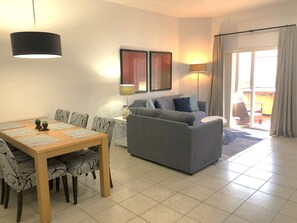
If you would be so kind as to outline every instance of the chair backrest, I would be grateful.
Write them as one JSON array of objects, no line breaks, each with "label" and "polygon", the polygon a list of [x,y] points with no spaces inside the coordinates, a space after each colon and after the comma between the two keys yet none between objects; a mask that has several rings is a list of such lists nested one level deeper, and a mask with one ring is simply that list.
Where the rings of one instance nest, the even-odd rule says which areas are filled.
[{"label": "chair backrest", "polygon": [[92,126],[92,130],[103,133],[108,134],[109,143],[109,147],[112,139],[114,126],[115,126],[115,121],[113,119],[109,118],[105,118],[97,116],[95,116],[93,120]]},{"label": "chair backrest", "polygon": [[58,109],[57,109],[55,114],[55,118],[54,118],[55,120],[63,122],[68,123],[69,118],[70,114],[70,112],[66,110]]},{"label": "chair backrest", "polygon": [[241,102],[233,104],[233,109],[232,113],[233,117],[238,117],[242,119],[247,118],[245,117],[249,117],[249,115],[246,107],[244,103],[245,102]]},{"label": "chair backrest", "polygon": [[16,190],[22,186],[22,181],[21,183],[22,178],[20,177],[18,165],[12,153],[4,140],[0,139],[0,162],[1,168],[3,172],[3,177],[5,180],[7,184]]},{"label": "chair backrest", "polygon": [[89,116],[88,114],[82,114],[77,112],[73,112],[70,119],[70,124],[85,128],[87,127],[88,120]]}]

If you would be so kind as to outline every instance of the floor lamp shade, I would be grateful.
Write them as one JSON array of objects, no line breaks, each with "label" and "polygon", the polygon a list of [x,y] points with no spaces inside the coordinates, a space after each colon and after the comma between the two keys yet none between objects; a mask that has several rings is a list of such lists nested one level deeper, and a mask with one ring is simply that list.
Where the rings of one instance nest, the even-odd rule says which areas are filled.
[{"label": "floor lamp shade", "polygon": [[60,35],[54,33],[42,32],[16,32],[10,34],[13,56],[21,58],[56,58],[62,56],[61,41]]},{"label": "floor lamp shade", "polygon": [[191,64],[190,67],[190,72],[196,72],[194,71],[199,72],[207,71],[207,64]]}]

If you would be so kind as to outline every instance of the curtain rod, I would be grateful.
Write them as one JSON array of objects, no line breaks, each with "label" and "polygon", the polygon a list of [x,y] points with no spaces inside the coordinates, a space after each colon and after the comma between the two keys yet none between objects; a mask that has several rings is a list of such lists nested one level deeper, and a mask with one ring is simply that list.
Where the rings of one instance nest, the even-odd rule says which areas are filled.
[{"label": "curtain rod", "polygon": [[273,29],[288,27],[296,26],[296,24],[292,24],[288,25],[281,26],[269,27],[263,28],[251,30],[240,31],[238,32],[227,33],[214,35],[214,37],[219,36],[223,36],[230,35],[239,34],[251,32],[261,31]]}]

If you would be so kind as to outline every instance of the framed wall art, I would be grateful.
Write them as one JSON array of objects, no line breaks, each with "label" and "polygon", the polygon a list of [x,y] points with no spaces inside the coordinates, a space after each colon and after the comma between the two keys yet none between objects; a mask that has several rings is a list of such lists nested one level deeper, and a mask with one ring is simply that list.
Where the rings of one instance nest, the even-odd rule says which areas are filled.
[{"label": "framed wall art", "polygon": [[135,86],[135,92],[138,93],[143,92],[147,92],[148,90],[148,74],[147,70],[148,66],[148,53],[147,51],[143,51],[126,49],[120,49],[120,53],[121,73],[121,84],[134,84]]},{"label": "framed wall art", "polygon": [[170,52],[164,52],[150,51],[150,91],[172,90],[172,53]]}]

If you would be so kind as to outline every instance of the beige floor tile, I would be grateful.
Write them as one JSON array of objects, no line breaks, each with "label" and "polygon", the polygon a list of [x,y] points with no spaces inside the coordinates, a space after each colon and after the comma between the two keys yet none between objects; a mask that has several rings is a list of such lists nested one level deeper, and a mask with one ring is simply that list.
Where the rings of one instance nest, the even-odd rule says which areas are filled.
[{"label": "beige floor tile", "polygon": [[274,219],[272,222],[273,223],[296,223],[297,221],[296,219],[280,214],[278,214]]},{"label": "beige floor tile", "polygon": [[227,211],[231,213],[237,209],[244,201],[244,200],[227,194],[220,192],[217,193],[213,195],[204,202],[207,203],[211,205],[221,209]]},{"label": "beige floor tile", "polygon": [[259,191],[255,192],[248,200],[250,202],[264,207],[275,211],[279,211],[284,205],[286,202],[286,200],[270,195]]},{"label": "beige floor tile", "polygon": [[134,179],[138,177],[139,177],[139,175],[123,170],[124,171],[119,171],[114,174],[112,174],[112,177],[113,181],[116,181],[120,183],[121,184],[123,184],[129,182]]},{"label": "beige floor tile", "polygon": [[226,165],[221,168],[227,169],[231,171],[239,173],[243,173],[244,172],[250,168],[249,166],[239,164],[231,162]]},{"label": "beige floor tile", "polygon": [[296,189],[297,189],[297,179],[295,178],[290,177],[282,175],[276,174],[269,180],[269,181],[274,183],[289,187]]},{"label": "beige floor tile", "polygon": [[209,197],[215,193],[216,193],[216,191],[207,187],[200,185],[195,183],[181,191],[181,193],[185,194],[189,196],[199,200],[202,201],[206,200]]},{"label": "beige floor tile", "polygon": [[132,173],[134,173],[138,175],[142,175],[147,173],[153,170],[154,168],[151,166],[149,166],[141,164],[136,164],[138,165],[135,165],[126,169],[128,171]]},{"label": "beige floor tile", "polygon": [[98,195],[94,197],[83,202],[79,202],[77,205],[77,206],[88,214],[91,215],[93,215],[114,205],[116,203],[107,198],[103,198],[101,195]]},{"label": "beige floor tile", "polygon": [[258,163],[253,167],[255,168],[271,172],[275,173],[276,171],[282,166],[277,164],[266,162],[267,161],[262,161]]},{"label": "beige floor tile", "polygon": [[99,222],[94,219],[95,218],[90,217],[80,222],[81,223],[97,223]]},{"label": "beige floor tile", "polygon": [[222,169],[222,168],[218,170],[211,173],[210,175],[214,176],[215,177],[220,178],[224,180],[231,181],[233,180],[241,174],[232,171],[226,170],[228,169]]},{"label": "beige floor tile", "polygon": [[274,196],[279,197],[285,199],[289,199],[294,192],[296,190],[285,186],[284,186],[270,182],[266,182],[259,190],[260,191],[270,194]]},{"label": "beige floor tile", "polygon": [[221,179],[216,177],[211,176],[207,176],[197,181],[198,184],[208,187],[214,190],[218,190],[222,188],[230,182],[231,181]]},{"label": "beige floor tile", "polygon": [[158,183],[164,180],[169,178],[175,174],[172,172],[171,172],[164,170],[155,169],[143,175],[142,176],[148,179],[157,183]]},{"label": "beige floor tile", "polygon": [[174,175],[165,180],[160,183],[161,184],[171,189],[178,191],[182,190],[192,184],[194,183],[186,177],[181,175]]},{"label": "beige floor tile", "polygon": [[187,216],[184,216],[177,221],[174,223],[200,223],[196,220],[194,220],[194,219]]},{"label": "beige floor tile", "polygon": [[147,223],[149,222],[140,217],[135,217],[137,218],[134,218],[127,223]]},{"label": "beige floor tile", "polygon": [[202,223],[220,223],[224,221],[229,215],[230,213],[224,211],[209,205],[204,203],[202,203],[187,214],[188,216],[197,220]]},{"label": "beige floor tile", "polygon": [[61,223],[59,222],[68,223],[79,223],[84,220],[88,219],[90,216],[88,215],[83,211],[77,207],[76,206],[72,206],[72,207],[60,211],[54,214],[53,213],[53,218],[52,222],[55,223]]},{"label": "beige floor tile", "polygon": [[250,221],[254,223],[267,223],[271,222],[276,215],[278,213],[271,210],[255,204],[248,202],[246,202],[240,206],[234,213],[236,215],[242,218]]},{"label": "beige floor tile", "polygon": [[254,168],[251,168],[245,172],[244,175],[246,175],[260,179],[268,181],[266,180],[269,180],[273,175],[273,173],[267,171]]},{"label": "beige floor tile", "polygon": [[288,176],[290,177],[297,178],[297,176],[296,167],[295,167],[284,166],[280,167],[278,171],[275,173],[282,175]]},{"label": "beige floor tile", "polygon": [[142,194],[143,194],[148,197],[149,197],[154,200],[158,202],[161,202],[170,197],[174,194],[177,193],[176,191],[162,185],[158,184],[157,184],[143,191]]},{"label": "beige floor tile", "polygon": [[119,203],[121,206],[127,209],[137,215],[139,215],[149,209],[158,204],[157,202],[141,194],[136,194],[136,195]]},{"label": "beige floor tile", "polygon": [[231,183],[227,185],[222,189],[220,191],[227,194],[243,199],[246,199],[252,195],[256,190],[255,190],[251,188],[247,187],[234,183]]},{"label": "beige floor tile", "polygon": [[[33,208],[28,205],[26,206],[24,206],[23,209],[21,220],[22,223],[32,223],[38,221],[39,221],[40,216],[39,215]],[[3,213],[5,214],[1,213],[0,222],[7,223],[15,223],[16,221],[17,212],[16,211],[16,207],[14,208],[7,207],[9,208],[7,209],[4,209],[2,205],[0,207],[1,212],[5,212]],[[8,212],[6,210],[7,210],[10,209]]]},{"label": "beige floor tile", "polygon": [[124,186],[121,187],[113,191],[112,192],[108,198],[109,199],[117,203],[121,202],[122,201],[131,197],[137,193],[136,191],[131,189]]},{"label": "beige floor tile", "polygon": [[256,190],[260,188],[266,181],[258,179],[259,178],[256,178],[244,175],[242,175],[238,177],[232,182],[248,187],[249,187],[253,189],[257,189]]},{"label": "beige floor tile", "polygon": [[242,156],[237,158],[231,161],[234,163],[241,164],[241,165],[250,166],[250,167],[254,165],[259,162],[259,160],[254,158],[255,159],[250,159],[248,156],[248,158],[244,155]]},{"label": "beige floor tile", "polygon": [[183,194],[179,193],[176,194],[166,200],[162,202],[162,204],[168,207],[180,212],[184,214],[188,213],[189,211],[200,204],[201,202],[193,198]]},{"label": "beige floor tile", "polygon": [[174,222],[183,216],[182,215],[182,214],[161,204],[160,204],[156,206],[142,214],[141,213],[141,217],[148,221],[152,223],[169,223]]},{"label": "beige floor tile", "polygon": [[239,217],[235,215],[231,215],[223,222],[226,223],[251,223],[251,222],[245,219]]},{"label": "beige floor tile", "polygon": [[129,187],[129,188],[139,192],[141,192],[147,189],[156,183],[152,181],[143,177],[139,177],[137,178],[132,180],[124,184],[124,186]]},{"label": "beige floor tile", "polygon": [[293,202],[297,203],[297,192],[295,189],[295,191],[292,196],[291,196],[289,200],[293,201]]},{"label": "beige floor tile", "polygon": [[296,223],[297,221],[297,203],[290,201],[288,201],[281,210],[280,213],[281,213],[288,216],[296,219]]},{"label": "beige floor tile", "polygon": [[136,217],[136,215],[124,208],[116,204],[116,205],[113,206],[93,216],[93,218],[102,223],[108,222],[109,223],[123,223],[127,222],[132,219]]}]

